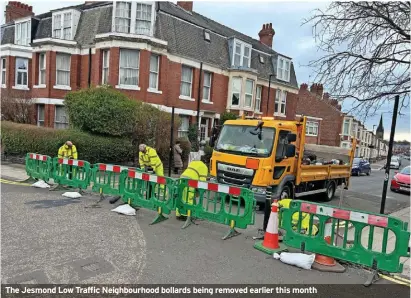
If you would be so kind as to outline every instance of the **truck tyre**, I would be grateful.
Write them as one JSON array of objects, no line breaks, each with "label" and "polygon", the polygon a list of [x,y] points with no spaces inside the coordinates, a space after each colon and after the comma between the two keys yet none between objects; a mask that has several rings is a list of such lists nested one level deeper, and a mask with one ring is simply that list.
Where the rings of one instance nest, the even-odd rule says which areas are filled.
[{"label": "truck tyre", "polygon": [[291,198],[292,200],[291,193],[291,189],[289,185],[285,185],[281,191],[280,195],[280,199],[282,199]]},{"label": "truck tyre", "polygon": [[332,200],[334,196],[336,189],[336,185],[334,181],[330,181],[327,186],[326,192],[325,192],[324,196],[324,200],[328,202]]}]

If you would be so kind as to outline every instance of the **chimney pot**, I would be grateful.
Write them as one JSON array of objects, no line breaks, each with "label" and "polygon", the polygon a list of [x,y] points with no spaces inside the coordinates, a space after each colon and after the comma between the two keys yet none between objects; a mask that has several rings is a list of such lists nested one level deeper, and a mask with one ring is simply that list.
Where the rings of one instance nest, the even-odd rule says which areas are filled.
[{"label": "chimney pot", "polygon": [[300,89],[303,90],[308,90],[308,84],[304,83],[300,85]]}]

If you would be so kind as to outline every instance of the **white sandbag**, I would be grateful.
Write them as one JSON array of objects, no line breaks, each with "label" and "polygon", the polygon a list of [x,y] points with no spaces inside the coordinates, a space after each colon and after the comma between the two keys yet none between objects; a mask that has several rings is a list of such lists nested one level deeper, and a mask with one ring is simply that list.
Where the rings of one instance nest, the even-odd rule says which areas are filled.
[{"label": "white sandbag", "polygon": [[305,269],[310,270],[315,258],[315,254],[309,255],[301,253],[291,253],[283,252],[279,254],[275,253],[274,253],[273,257],[280,260],[281,262],[299,267]]},{"label": "white sandbag", "polygon": [[31,185],[34,187],[39,188],[50,188],[50,184],[49,186],[45,181],[42,180],[40,180]]},{"label": "white sandbag", "polygon": [[136,215],[136,210],[129,205],[127,204],[123,205],[121,205],[117,207],[116,208],[111,210],[111,211],[126,215]]},{"label": "white sandbag", "polygon": [[66,197],[75,199],[78,198],[82,197],[82,195],[80,193],[76,192],[66,192],[63,194],[62,195]]}]

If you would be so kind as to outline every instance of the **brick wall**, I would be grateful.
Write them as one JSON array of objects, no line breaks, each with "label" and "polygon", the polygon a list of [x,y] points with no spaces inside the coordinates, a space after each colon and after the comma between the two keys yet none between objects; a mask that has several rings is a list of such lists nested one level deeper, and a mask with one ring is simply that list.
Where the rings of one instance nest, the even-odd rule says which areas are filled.
[{"label": "brick wall", "polygon": [[[309,91],[306,84],[302,84],[299,91],[296,110],[296,114],[321,118],[323,119],[320,126],[320,134],[317,141],[320,145],[340,146],[340,134],[344,117],[338,107],[332,104],[330,100],[324,99]],[[314,141],[310,136],[309,140]]]}]

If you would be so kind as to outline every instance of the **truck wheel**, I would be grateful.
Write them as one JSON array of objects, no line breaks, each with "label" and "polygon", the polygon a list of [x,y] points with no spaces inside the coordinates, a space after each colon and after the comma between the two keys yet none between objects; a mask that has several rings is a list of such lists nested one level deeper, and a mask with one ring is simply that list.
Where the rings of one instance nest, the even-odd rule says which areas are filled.
[{"label": "truck wheel", "polygon": [[280,199],[284,199],[291,198],[291,189],[289,185],[285,185],[281,191],[280,195]]},{"label": "truck wheel", "polygon": [[333,199],[336,189],[335,183],[336,182],[332,181],[328,183],[327,189],[324,195],[324,197],[325,201],[329,202],[330,201]]}]

